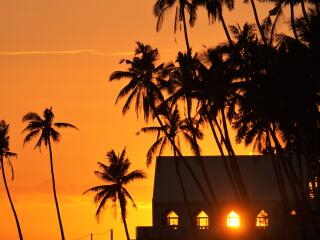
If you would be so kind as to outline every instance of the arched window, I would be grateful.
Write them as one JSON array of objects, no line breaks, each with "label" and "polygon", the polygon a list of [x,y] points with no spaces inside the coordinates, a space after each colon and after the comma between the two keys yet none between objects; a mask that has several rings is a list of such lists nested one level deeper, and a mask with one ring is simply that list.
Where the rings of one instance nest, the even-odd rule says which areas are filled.
[{"label": "arched window", "polygon": [[207,214],[203,211],[200,211],[196,218],[196,224],[198,229],[208,229],[209,227],[209,218]]},{"label": "arched window", "polygon": [[269,226],[268,217],[268,213],[267,213],[263,210],[262,209],[258,215],[257,214],[256,222],[256,226],[259,227],[265,228]]},{"label": "arched window", "polygon": [[232,228],[239,228],[240,226],[240,217],[236,212],[232,210],[228,215],[227,218],[227,227]]},{"label": "arched window", "polygon": [[172,229],[177,229],[178,227],[179,222],[179,218],[177,214],[173,211],[170,211],[167,215],[166,217],[167,221],[167,226]]}]

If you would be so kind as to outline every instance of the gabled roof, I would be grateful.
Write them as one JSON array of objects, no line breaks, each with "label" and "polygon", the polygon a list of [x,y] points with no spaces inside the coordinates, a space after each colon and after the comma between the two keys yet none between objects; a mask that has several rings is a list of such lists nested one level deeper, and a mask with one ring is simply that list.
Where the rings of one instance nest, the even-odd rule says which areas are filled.
[{"label": "gabled roof", "polygon": [[[271,159],[265,156],[237,156],[238,162],[241,169],[242,175],[248,190],[250,198],[254,201],[280,201],[280,196],[275,176]],[[157,203],[166,202],[172,202],[183,201],[182,192],[176,172],[174,157],[170,157],[157,157],[156,164],[153,197],[153,202]],[[234,193],[222,160],[221,156],[206,156],[202,158],[212,186],[219,201],[237,201]],[[190,174],[181,160],[178,160],[181,174],[187,193],[188,200],[203,203],[205,203],[204,199]],[[206,192],[209,193],[200,164],[196,162],[195,157],[185,157],[194,171]]]}]

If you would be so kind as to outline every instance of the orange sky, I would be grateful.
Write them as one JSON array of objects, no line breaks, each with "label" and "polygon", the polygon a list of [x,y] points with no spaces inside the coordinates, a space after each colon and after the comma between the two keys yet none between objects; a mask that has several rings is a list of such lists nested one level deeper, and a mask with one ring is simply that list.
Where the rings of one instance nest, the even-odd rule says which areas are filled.
[{"label": "orange sky", "polygon": [[[32,144],[22,147],[23,137],[21,133],[24,126],[21,122],[22,116],[29,111],[42,112],[44,108],[52,106],[57,120],[69,122],[79,127],[80,131],[68,130],[63,131],[61,143],[53,146],[57,188],[66,238],[72,240],[93,232],[103,232],[115,228],[115,240],[124,240],[124,233],[119,216],[115,221],[112,212],[107,210],[99,225],[94,216],[96,207],[92,202],[92,196],[83,197],[81,192],[100,182],[93,175],[97,161],[103,161],[106,152],[112,148],[118,152],[127,145],[127,153],[135,168],[145,169],[148,174],[148,179],[134,183],[129,188],[137,203],[139,211],[129,209],[128,220],[131,236],[135,239],[135,225],[151,225],[151,202],[154,165],[147,170],[144,163],[146,151],[155,137],[134,134],[144,125],[142,120],[138,121],[132,112],[125,117],[121,116],[121,106],[114,105],[116,95],[124,83],[111,83],[107,81],[111,72],[120,68],[118,63],[121,58],[128,57],[138,40],[159,48],[162,61],[173,60],[177,51],[186,49],[181,33],[173,34],[173,23],[170,17],[166,20],[160,33],[155,32],[156,19],[152,15],[152,6],[155,1],[147,0],[125,0],[119,1],[99,0],[11,0],[1,1],[0,14],[0,79],[1,83],[0,106],[0,118],[10,123],[11,150],[18,154],[18,159],[13,159],[15,178],[10,187],[21,224],[22,230],[26,240],[59,239],[60,235],[52,194],[48,153],[44,148],[41,153],[33,150]],[[199,50],[203,45],[210,46],[225,40],[220,23],[212,27],[208,26],[205,12],[201,10],[195,28],[190,31],[190,42],[194,49]],[[13,240],[19,238],[1,178],[0,183],[0,239]],[[253,21],[251,6],[235,6],[239,8],[231,14],[226,14],[227,23],[241,23],[245,20]],[[211,135],[201,144],[205,154],[217,154],[217,150],[210,145]],[[237,152],[244,154],[250,152],[239,146]],[[267,8],[259,6],[260,14],[265,15]],[[93,239],[107,239],[105,234]]]}]

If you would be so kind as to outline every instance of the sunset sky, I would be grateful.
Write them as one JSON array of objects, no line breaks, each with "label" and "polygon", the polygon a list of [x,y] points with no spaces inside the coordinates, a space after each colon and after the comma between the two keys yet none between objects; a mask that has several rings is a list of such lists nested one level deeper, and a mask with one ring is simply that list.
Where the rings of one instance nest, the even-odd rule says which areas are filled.
[{"label": "sunset sky", "polygon": [[[23,129],[22,116],[30,111],[41,113],[47,107],[52,106],[57,120],[71,123],[77,126],[81,131],[63,129],[61,142],[53,146],[53,153],[57,190],[65,233],[68,240],[74,240],[91,233],[100,233],[114,229],[115,240],[124,240],[125,236],[119,213],[115,221],[112,210],[106,209],[100,222],[95,219],[95,206],[92,200],[92,195],[82,196],[83,191],[100,183],[93,173],[97,168],[96,161],[104,161],[106,152],[113,148],[118,153],[126,146],[129,159],[133,162],[133,168],[145,169],[149,177],[145,180],[137,181],[128,187],[138,206],[138,211],[129,207],[128,220],[131,236],[135,239],[135,226],[140,225],[152,225],[151,206],[154,169],[153,163],[148,170],[145,164],[145,155],[149,146],[153,143],[154,136],[134,135],[145,124],[142,119],[138,120],[133,112],[123,117],[121,113],[121,103],[115,107],[115,97],[125,82],[113,83],[107,82],[111,72],[123,68],[119,63],[120,58],[130,58],[136,41],[147,43],[159,49],[162,61],[174,60],[177,52],[186,50],[182,33],[173,34],[173,20],[171,15],[165,21],[161,32],[157,33],[155,29],[156,19],[152,14],[153,0],[12,0],[8,1],[0,0],[0,80],[1,84],[0,105],[0,119],[6,120],[10,125],[10,143],[12,151],[18,153],[18,159],[12,159],[15,172],[15,180],[9,184],[24,235],[26,240],[52,240],[59,239],[60,233],[53,200],[48,152],[43,148],[41,152],[33,148],[34,142],[23,147]],[[190,32],[190,41],[194,50],[201,50],[204,46],[212,46],[225,40],[225,36],[219,23],[213,27],[208,25],[206,13],[201,10],[195,26]],[[0,182],[0,240],[18,240],[17,230],[1,177]],[[236,1],[236,10],[231,14],[225,13],[228,24],[242,23],[246,20],[253,23],[253,15],[249,5],[238,5],[241,1]],[[218,154],[211,142],[211,134],[201,144],[204,155]],[[267,6],[258,5],[259,14],[263,17],[267,12]],[[237,154],[247,154],[250,150],[237,145]],[[107,239],[107,233],[93,239]],[[183,149],[184,154],[191,154],[187,149]],[[10,169],[6,168],[9,177]]]}]

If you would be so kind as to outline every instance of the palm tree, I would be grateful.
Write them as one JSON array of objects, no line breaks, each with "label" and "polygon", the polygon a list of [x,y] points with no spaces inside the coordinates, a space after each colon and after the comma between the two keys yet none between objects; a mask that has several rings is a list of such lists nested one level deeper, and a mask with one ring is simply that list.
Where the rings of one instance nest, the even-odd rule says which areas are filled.
[{"label": "palm tree", "polygon": [[[251,5],[253,10],[256,23],[260,34],[262,39],[263,43],[267,45],[267,40],[265,35],[264,30],[261,25],[259,20],[258,13],[256,7],[255,2],[254,0],[250,0]],[[248,3],[249,0],[244,0],[244,3]]]},{"label": "palm tree", "polygon": [[128,198],[136,209],[136,205],[132,197],[129,193],[125,186],[129,183],[138,179],[142,179],[146,177],[145,173],[141,170],[135,170],[128,173],[131,163],[126,156],[126,151],[125,149],[117,156],[113,149],[107,153],[107,159],[109,163],[108,166],[98,161],[98,165],[101,171],[96,171],[94,172],[97,177],[106,183],[105,185],[101,185],[93,187],[85,191],[84,194],[91,192],[95,192],[96,194],[94,198],[95,203],[99,203],[96,213],[96,217],[99,219],[101,212],[105,205],[108,200],[112,201],[115,212],[116,210],[116,202],[119,201],[121,212],[123,222],[127,239],[130,240],[126,219],[127,208],[127,200]]},{"label": "palm tree", "polygon": [[196,7],[194,6],[190,0],[157,0],[155,4],[154,3],[153,11],[154,15],[158,18],[157,23],[156,30],[158,31],[160,30],[165,16],[167,12],[173,8],[175,8],[174,33],[175,33],[178,27],[179,23],[181,23],[182,21],[183,26],[185,39],[186,43],[187,52],[190,53],[191,50],[188,37],[187,27],[186,20],[186,16],[185,12],[189,13],[189,23],[192,27],[194,25],[197,15],[196,11]]},{"label": "palm tree", "polygon": [[14,176],[13,173],[13,168],[10,159],[10,157],[17,157],[16,153],[10,152],[9,145],[9,138],[8,133],[9,125],[3,120],[1,120],[0,123],[0,167],[2,172],[2,176],[4,181],[5,187],[9,200],[15,219],[18,230],[19,238],[21,240],[23,239],[22,233],[17,214],[13,204],[7,183],[5,172],[4,159],[7,159],[8,163],[11,168],[12,174],[12,181]]},{"label": "palm tree", "polygon": [[[249,202],[249,198],[247,190],[232,146],[228,131],[227,120],[227,115],[230,121],[234,113],[233,107],[230,100],[233,95],[237,95],[240,83],[238,82],[233,82],[235,75],[233,66],[230,64],[232,63],[231,58],[224,58],[229,52],[229,48],[234,49],[238,46],[228,44],[225,46],[223,45],[212,49],[208,49],[202,57],[205,66],[200,67],[199,76],[201,79],[201,89],[198,95],[198,98],[202,106],[201,110],[205,119],[208,121],[223,160],[225,158],[216,134],[214,128],[217,128],[221,138],[221,141],[225,147],[229,156],[230,167],[232,172],[233,178],[229,173],[231,184],[234,185],[233,182],[237,185],[240,195],[244,201]],[[222,127],[218,122],[218,117],[222,118]],[[225,164],[227,172],[229,172],[227,164]]]},{"label": "palm tree", "polygon": [[153,111],[153,108],[164,100],[163,96],[161,92],[157,86],[157,79],[160,73],[164,66],[164,63],[157,66],[154,64],[159,57],[159,53],[157,49],[153,49],[150,45],[146,45],[137,41],[137,46],[135,50],[135,54],[132,60],[127,59],[123,59],[119,62],[129,65],[128,70],[126,71],[114,71],[108,80],[112,81],[124,79],[129,79],[130,81],[119,93],[116,100],[116,103],[123,98],[129,95],[123,107],[122,112],[124,115],[127,113],[131,106],[133,99],[136,98],[135,106],[135,110],[138,118],[139,114],[139,110],[143,109],[144,116],[144,120],[148,121]]},{"label": "palm tree", "polygon": [[[198,140],[203,138],[203,133],[198,129],[194,130],[189,123],[189,119],[182,119],[178,110],[176,106],[170,109],[165,103],[161,106],[162,110],[161,118],[162,117],[165,129],[163,129],[159,126],[151,126],[142,128],[137,134],[138,136],[142,131],[142,133],[153,134],[157,134],[157,138],[156,140],[149,149],[147,155],[147,165],[150,165],[152,161],[155,156],[161,156],[163,152],[167,145],[171,145],[171,149],[174,155],[175,170],[177,175],[182,193],[184,203],[189,219],[190,229],[192,230],[193,238],[196,239],[196,235],[193,226],[193,219],[189,201],[187,195],[186,187],[183,181],[180,170],[180,160],[177,156],[177,153],[173,147],[165,132],[168,132],[172,141],[176,143],[177,146],[180,146],[181,137],[187,142],[191,149],[193,153],[197,156],[199,151],[199,146],[194,140],[194,134]],[[192,169],[187,163],[187,169],[192,171]]]},{"label": "palm tree", "polygon": [[65,239],[61,217],[59,209],[58,201],[56,191],[53,163],[52,148],[51,141],[55,142],[59,142],[61,136],[59,132],[54,128],[71,128],[78,129],[73,125],[68,123],[60,122],[54,122],[54,115],[51,107],[50,109],[46,108],[43,113],[43,118],[35,112],[29,112],[23,117],[22,121],[27,123],[27,127],[23,130],[23,134],[25,131],[27,134],[24,140],[24,145],[29,142],[33,139],[40,135],[34,148],[38,148],[41,149],[42,143],[49,148],[50,162],[51,173],[53,190],[56,209],[58,217],[61,235],[62,240]]},{"label": "palm tree", "polygon": [[[110,77],[110,81],[119,80],[127,78],[131,81],[122,89],[118,95],[116,102],[120,99],[128,95],[129,95],[123,107],[122,113],[125,114],[129,109],[134,98],[136,98],[135,109],[137,116],[142,107],[144,111],[144,118],[147,122],[151,114],[158,122],[161,128],[165,130],[164,132],[178,156],[187,167],[188,164],[180,150],[176,145],[174,141],[170,138],[170,134],[166,131],[158,110],[157,106],[164,102],[164,98],[158,84],[166,81],[164,79],[172,68],[172,64],[165,65],[164,63],[156,67],[155,62],[158,58],[159,54],[157,49],[153,49],[150,45],[144,45],[143,43],[137,42],[137,46],[133,60],[121,60],[120,63],[124,62],[129,66],[128,71],[114,71]],[[209,205],[210,201],[200,182],[195,175],[190,172],[200,191]]]},{"label": "palm tree", "polygon": [[206,9],[208,13],[209,21],[213,23],[217,20],[221,21],[222,25],[228,41],[231,45],[232,44],[232,40],[226,24],[225,21],[222,10],[224,4],[231,11],[234,7],[234,0],[194,0],[192,1],[195,6],[204,6]]},{"label": "palm tree", "polygon": [[213,202],[216,203],[216,199],[214,191],[212,185],[209,180],[209,177],[200,155],[200,148],[198,144],[198,137],[197,135],[199,131],[199,122],[194,120],[196,119],[191,116],[194,109],[192,103],[197,101],[198,92],[201,85],[197,74],[199,65],[201,65],[197,55],[193,56],[179,52],[176,60],[177,66],[171,68],[166,86],[161,88],[168,91],[169,96],[166,100],[166,102],[173,106],[178,106],[179,101],[185,105],[187,118],[186,120],[188,124],[192,139],[192,141],[188,141],[193,143],[192,150],[196,158],[196,161],[199,163],[212,198]]},{"label": "palm tree", "polygon": [[295,19],[294,6],[298,4],[300,2],[297,0],[267,0],[270,2],[274,2],[275,4],[274,8],[271,10],[270,11],[270,15],[275,15],[276,17],[274,23],[273,22],[274,26],[273,29],[275,29],[275,25],[278,23],[279,15],[282,15],[283,13],[284,8],[288,6],[290,7],[290,16],[291,28],[293,32],[294,36],[296,40],[299,40],[297,32],[295,23]]}]

